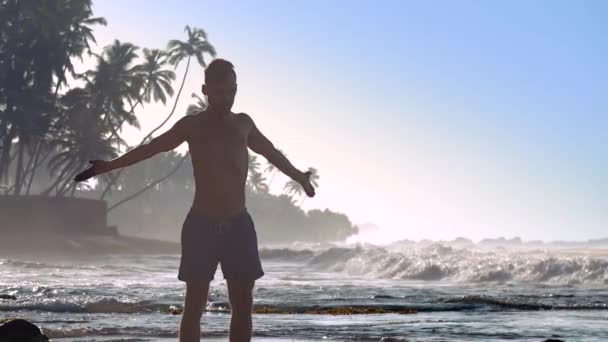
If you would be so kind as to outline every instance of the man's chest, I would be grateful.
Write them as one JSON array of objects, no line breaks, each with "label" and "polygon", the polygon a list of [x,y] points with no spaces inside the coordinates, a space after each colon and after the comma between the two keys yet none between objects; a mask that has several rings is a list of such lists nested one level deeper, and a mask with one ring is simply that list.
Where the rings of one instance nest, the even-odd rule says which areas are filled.
[{"label": "man's chest", "polygon": [[203,127],[195,128],[192,133],[189,142],[190,146],[197,149],[212,152],[217,150],[222,152],[243,150],[247,148],[248,131],[246,127],[237,123],[228,123],[226,124],[222,124],[208,125]]}]

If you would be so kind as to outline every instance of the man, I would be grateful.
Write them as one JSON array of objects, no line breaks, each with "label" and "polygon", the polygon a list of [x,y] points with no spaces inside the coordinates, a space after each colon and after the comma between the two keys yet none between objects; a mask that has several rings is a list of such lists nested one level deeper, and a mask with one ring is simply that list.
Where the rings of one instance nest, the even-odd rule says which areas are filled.
[{"label": "man", "polygon": [[186,141],[190,150],[196,189],[193,204],[184,222],[181,235],[182,251],[178,279],[186,282],[186,295],[183,314],[179,329],[179,341],[200,341],[200,318],[207,301],[209,286],[219,261],[227,284],[231,308],[230,341],[251,341],[251,331],[252,291],[255,281],[264,275],[258,254],[257,237],[253,222],[245,207],[245,186],[248,169],[248,148],[262,155],[284,173],[301,184],[307,195],[311,197],[315,195],[315,190],[309,180],[310,173],[304,173],[295,168],[258,129],[250,116],[244,113],[236,114],[231,112],[237,90],[236,75],[232,63],[222,59],[214,59],[205,70],[205,82],[201,90],[208,100],[208,108],[202,112],[182,118],[168,131],[144,145],[135,148],[122,156],[110,161],[94,160],[89,168],[76,176],[74,180],[78,182],[111,170],[127,166],[148,158],[162,151],[170,151]]}]

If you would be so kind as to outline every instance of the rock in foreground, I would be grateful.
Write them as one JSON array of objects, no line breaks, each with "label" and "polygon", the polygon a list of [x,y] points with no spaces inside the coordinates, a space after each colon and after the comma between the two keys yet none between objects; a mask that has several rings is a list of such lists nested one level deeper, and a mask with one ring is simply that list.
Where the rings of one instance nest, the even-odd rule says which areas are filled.
[{"label": "rock in foreground", "polygon": [[0,322],[0,342],[48,342],[49,340],[41,331],[37,326],[24,319],[15,319],[11,318]]}]

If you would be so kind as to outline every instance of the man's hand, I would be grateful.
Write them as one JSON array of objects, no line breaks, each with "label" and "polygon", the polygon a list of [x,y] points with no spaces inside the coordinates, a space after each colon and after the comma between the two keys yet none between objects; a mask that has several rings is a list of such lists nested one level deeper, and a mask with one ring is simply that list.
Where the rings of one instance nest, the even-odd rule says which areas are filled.
[{"label": "man's hand", "polygon": [[74,181],[79,182],[84,181],[90,178],[103,173],[112,170],[109,166],[109,162],[102,160],[88,160],[91,166],[87,169],[75,176]]},{"label": "man's hand", "polygon": [[303,173],[303,178],[299,180],[299,182],[302,186],[304,190],[309,197],[314,197],[315,195],[315,190],[313,186],[310,182],[311,171],[307,171],[309,172]]}]

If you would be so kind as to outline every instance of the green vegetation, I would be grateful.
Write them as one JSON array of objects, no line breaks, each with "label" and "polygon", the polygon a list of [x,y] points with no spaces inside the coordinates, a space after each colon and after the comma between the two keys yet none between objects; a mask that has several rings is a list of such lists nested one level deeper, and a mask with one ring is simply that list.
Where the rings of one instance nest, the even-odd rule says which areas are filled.
[{"label": "green vegetation", "polygon": [[[168,238],[175,239],[193,195],[192,172],[188,154],[182,156],[176,152],[163,153],[139,164],[99,176],[95,185],[72,182],[74,175],[83,170],[90,159],[111,159],[131,149],[120,134],[126,125],[140,128],[136,111],[151,102],[172,103],[170,111],[161,123],[145,135],[140,143],[146,143],[174,115],[187,77],[193,66],[204,69],[207,58],[215,58],[216,52],[203,29],[185,26],[186,40],[169,40],[166,50],[142,48],[128,42],[115,41],[98,52],[91,47],[95,41],[93,27],[107,24],[105,19],[93,16],[91,0],[56,0],[34,1],[0,0],[0,194],[22,195],[73,196],[102,199],[109,201],[110,220],[129,232],[150,236],[148,217],[160,232],[176,226]],[[250,174],[247,184],[248,205],[258,224],[259,237],[262,241],[333,240],[343,239],[357,231],[346,216],[328,211],[312,210],[307,213],[300,209],[305,197],[299,184],[292,181],[285,183],[284,194],[271,194],[269,190],[277,171],[272,165],[263,166],[255,154],[250,157]],[[205,100],[195,94],[185,116],[206,108]],[[94,68],[77,72],[75,63],[89,58],[94,60]],[[174,71],[183,61],[186,67],[176,93],[173,82],[177,79]],[[316,168],[311,168],[313,185],[318,186],[319,176]]]}]

